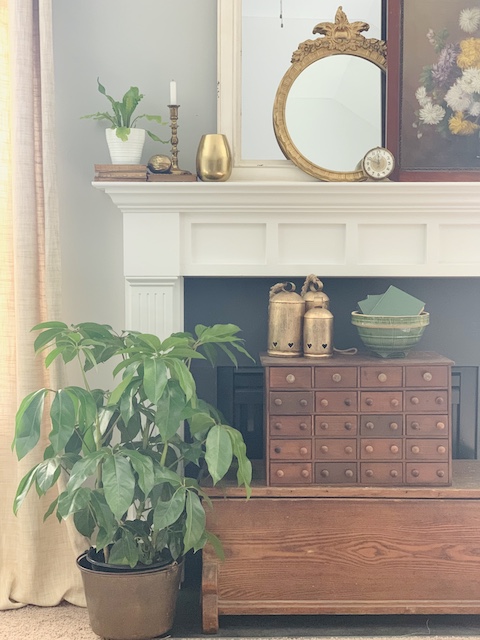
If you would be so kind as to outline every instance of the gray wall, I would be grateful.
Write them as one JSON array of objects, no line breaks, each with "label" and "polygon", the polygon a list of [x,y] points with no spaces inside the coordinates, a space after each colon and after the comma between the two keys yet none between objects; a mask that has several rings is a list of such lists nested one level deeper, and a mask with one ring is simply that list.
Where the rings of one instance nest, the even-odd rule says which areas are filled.
[{"label": "gray wall", "polygon": [[[123,246],[121,214],[105,194],[93,188],[94,164],[109,162],[103,123],[79,119],[82,115],[107,110],[108,102],[97,90],[97,77],[116,100],[133,84],[145,95],[138,112],[158,114],[168,120],[169,82],[175,78],[179,103],[179,166],[191,171],[195,170],[195,154],[201,135],[216,131],[216,0],[80,0],[53,0],[53,21],[56,91],[57,145],[63,275],[63,319],[67,322],[95,321],[108,323],[118,329],[124,328],[124,289],[122,255]],[[154,153],[170,153],[170,145],[155,143],[148,138],[144,152],[143,163]],[[160,138],[169,139],[170,128],[148,123],[153,130],[161,130]],[[159,237],[159,250],[165,240]]]}]

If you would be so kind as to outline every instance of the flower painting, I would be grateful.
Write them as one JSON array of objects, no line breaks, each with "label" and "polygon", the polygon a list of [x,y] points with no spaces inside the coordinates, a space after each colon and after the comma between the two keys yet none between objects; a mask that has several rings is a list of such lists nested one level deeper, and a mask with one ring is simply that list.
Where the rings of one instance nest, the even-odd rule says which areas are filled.
[{"label": "flower painting", "polygon": [[[398,113],[393,115],[397,122],[390,126],[390,138],[395,137],[397,161],[405,174],[403,179],[451,179],[449,173],[471,172],[473,174],[452,179],[479,179],[480,163],[480,2],[476,0],[391,0],[388,35],[388,71],[394,79],[388,79],[390,103],[396,98],[399,103]],[[396,40],[390,49],[390,39]],[[422,174],[414,177],[413,172]],[[387,103],[387,120],[389,107]]]}]

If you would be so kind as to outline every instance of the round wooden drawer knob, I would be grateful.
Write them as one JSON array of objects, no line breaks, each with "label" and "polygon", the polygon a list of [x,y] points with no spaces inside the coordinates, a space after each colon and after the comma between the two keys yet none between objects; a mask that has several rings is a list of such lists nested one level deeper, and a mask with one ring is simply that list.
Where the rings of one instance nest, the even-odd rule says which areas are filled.
[{"label": "round wooden drawer knob", "polygon": [[323,469],[322,471],[321,469],[320,475],[325,478],[329,477],[329,471],[325,469]]},{"label": "round wooden drawer knob", "polygon": [[370,445],[367,445],[365,448],[366,452],[371,453],[373,453],[374,449],[374,447]]},{"label": "round wooden drawer knob", "polygon": [[414,397],[410,398],[412,399],[410,400],[413,405],[418,405],[419,403],[419,398],[414,396]]},{"label": "round wooden drawer knob", "polygon": [[412,446],[411,448],[411,452],[415,454],[421,453],[420,452],[420,448],[417,446]]},{"label": "round wooden drawer knob", "polygon": [[399,400],[395,398],[390,401],[390,405],[393,407],[398,407],[399,404]]},{"label": "round wooden drawer knob", "polygon": [[276,472],[276,476],[280,478],[284,477],[285,474],[283,470],[279,469]]},{"label": "round wooden drawer knob", "polygon": [[398,471],[394,469],[393,468],[390,472],[390,476],[394,478],[398,477]]},{"label": "round wooden drawer knob", "polygon": [[349,431],[353,429],[353,424],[349,422],[346,422],[344,426],[345,426],[345,429]]},{"label": "round wooden drawer knob", "polygon": [[324,422],[322,422],[320,426],[321,429],[324,430],[328,430],[329,426],[328,423]]},{"label": "round wooden drawer knob", "polygon": [[324,445],[322,445],[321,448],[321,452],[324,453],[328,453],[328,446]]},{"label": "round wooden drawer knob", "polygon": [[322,400],[321,398],[320,405],[323,407],[328,407],[328,403],[329,404],[327,399],[323,398]]},{"label": "round wooden drawer knob", "polygon": [[275,398],[274,400],[274,404],[277,406],[281,406],[283,404],[281,399],[279,398]]},{"label": "round wooden drawer knob", "polygon": [[418,476],[419,478],[420,473],[417,469],[413,469],[411,472],[411,474],[412,476],[417,478]]},{"label": "round wooden drawer knob", "polygon": [[365,400],[365,404],[368,406],[372,406],[374,402],[372,398],[368,398]]},{"label": "round wooden drawer knob", "polygon": [[395,445],[393,445],[390,447],[390,451],[395,454],[399,452],[399,447]]},{"label": "round wooden drawer knob", "polygon": [[367,429],[372,430],[374,429],[374,423],[370,421],[365,424],[365,425]]},{"label": "round wooden drawer knob", "polygon": [[444,403],[444,398],[440,396],[435,399],[435,403],[438,405],[443,405]]},{"label": "round wooden drawer knob", "polygon": [[287,383],[291,384],[295,382],[296,378],[295,379],[295,375],[291,374],[288,374],[286,377],[286,379]]},{"label": "round wooden drawer knob", "polygon": [[352,478],[354,475],[354,474],[353,470],[349,469],[348,468],[345,472],[345,476],[348,478]]},{"label": "round wooden drawer knob", "polygon": [[308,451],[309,450],[305,447],[301,447],[299,451],[301,455],[307,455]]},{"label": "round wooden drawer knob", "polygon": [[300,430],[304,431],[307,430],[307,424],[303,422],[299,424],[299,426]]},{"label": "round wooden drawer knob", "polygon": [[374,474],[373,470],[369,469],[367,469],[366,472],[366,476],[369,477],[373,477]]},{"label": "round wooden drawer knob", "polygon": [[350,446],[346,446],[344,450],[346,454],[352,454],[353,452],[353,448]]},{"label": "round wooden drawer knob", "polygon": [[443,478],[445,476],[445,472],[442,470],[437,470],[436,475],[441,478]]},{"label": "round wooden drawer knob", "polygon": [[387,380],[387,375],[385,373],[382,373],[378,374],[377,378],[379,382],[386,382]]},{"label": "round wooden drawer knob", "polygon": [[424,381],[428,382],[432,381],[433,377],[432,373],[428,372],[425,372],[422,377]]},{"label": "round wooden drawer knob", "polygon": [[437,447],[437,452],[440,454],[445,454],[446,452],[446,447],[444,446],[441,446]]},{"label": "round wooden drawer knob", "polygon": [[280,454],[282,450],[281,447],[275,447],[274,449],[275,453]]},{"label": "round wooden drawer knob", "polygon": [[436,424],[436,428],[440,430],[444,430],[446,426],[444,422],[437,422]]},{"label": "round wooden drawer knob", "polygon": [[420,428],[420,424],[417,422],[412,422],[411,425],[412,429],[417,430]]},{"label": "round wooden drawer knob", "polygon": [[305,469],[304,468],[301,472],[301,476],[305,478],[307,478],[311,475],[310,474],[309,470]]},{"label": "round wooden drawer knob", "polygon": [[349,398],[345,399],[344,402],[345,406],[350,407],[352,403],[351,399]]},{"label": "round wooden drawer knob", "polygon": [[276,423],[275,422],[274,427],[277,430],[281,430],[282,428],[282,427],[281,423]]},{"label": "round wooden drawer knob", "polygon": [[394,431],[398,430],[399,426],[398,423],[394,422],[393,422],[389,424],[390,428],[390,429]]},{"label": "round wooden drawer knob", "polygon": [[335,382],[341,382],[342,378],[341,374],[337,373],[336,373],[332,375],[332,380]]},{"label": "round wooden drawer knob", "polygon": [[300,400],[300,404],[302,407],[306,407],[308,405],[308,401],[306,399],[302,399]]}]

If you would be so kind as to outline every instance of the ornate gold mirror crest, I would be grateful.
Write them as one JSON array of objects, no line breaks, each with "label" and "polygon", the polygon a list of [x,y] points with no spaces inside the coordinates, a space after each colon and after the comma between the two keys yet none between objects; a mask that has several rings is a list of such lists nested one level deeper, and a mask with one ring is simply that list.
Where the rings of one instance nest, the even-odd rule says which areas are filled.
[{"label": "ornate gold mirror crest", "polygon": [[[359,21],[350,23],[341,6],[337,10],[334,23],[324,22],[317,24],[313,30],[313,34],[319,34],[323,36],[313,40],[309,39],[301,43],[292,56],[291,65],[283,77],[276,93],[273,110],[273,122],[276,139],[284,155],[303,171],[321,180],[328,181],[358,181],[365,180],[365,175],[362,170],[344,171],[334,171],[317,165],[302,154],[292,140],[288,129],[286,120],[287,98],[294,82],[305,69],[314,63],[327,57],[341,55],[356,56],[374,64],[384,73],[386,69],[386,45],[384,41],[374,38],[366,38],[361,32],[369,30],[369,24]],[[337,133],[341,137],[341,130]]]}]

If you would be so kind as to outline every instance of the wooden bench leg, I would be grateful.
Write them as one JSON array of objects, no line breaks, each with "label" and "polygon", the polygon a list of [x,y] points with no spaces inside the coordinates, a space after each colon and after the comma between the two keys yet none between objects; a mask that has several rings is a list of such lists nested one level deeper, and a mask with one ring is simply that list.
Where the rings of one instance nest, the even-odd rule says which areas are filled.
[{"label": "wooden bench leg", "polygon": [[202,627],[203,633],[210,634],[214,634],[218,632],[219,628],[218,603],[218,582],[217,578],[218,574],[217,566],[216,562],[209,561],[205,553],[203,558],[202,581]]}]

